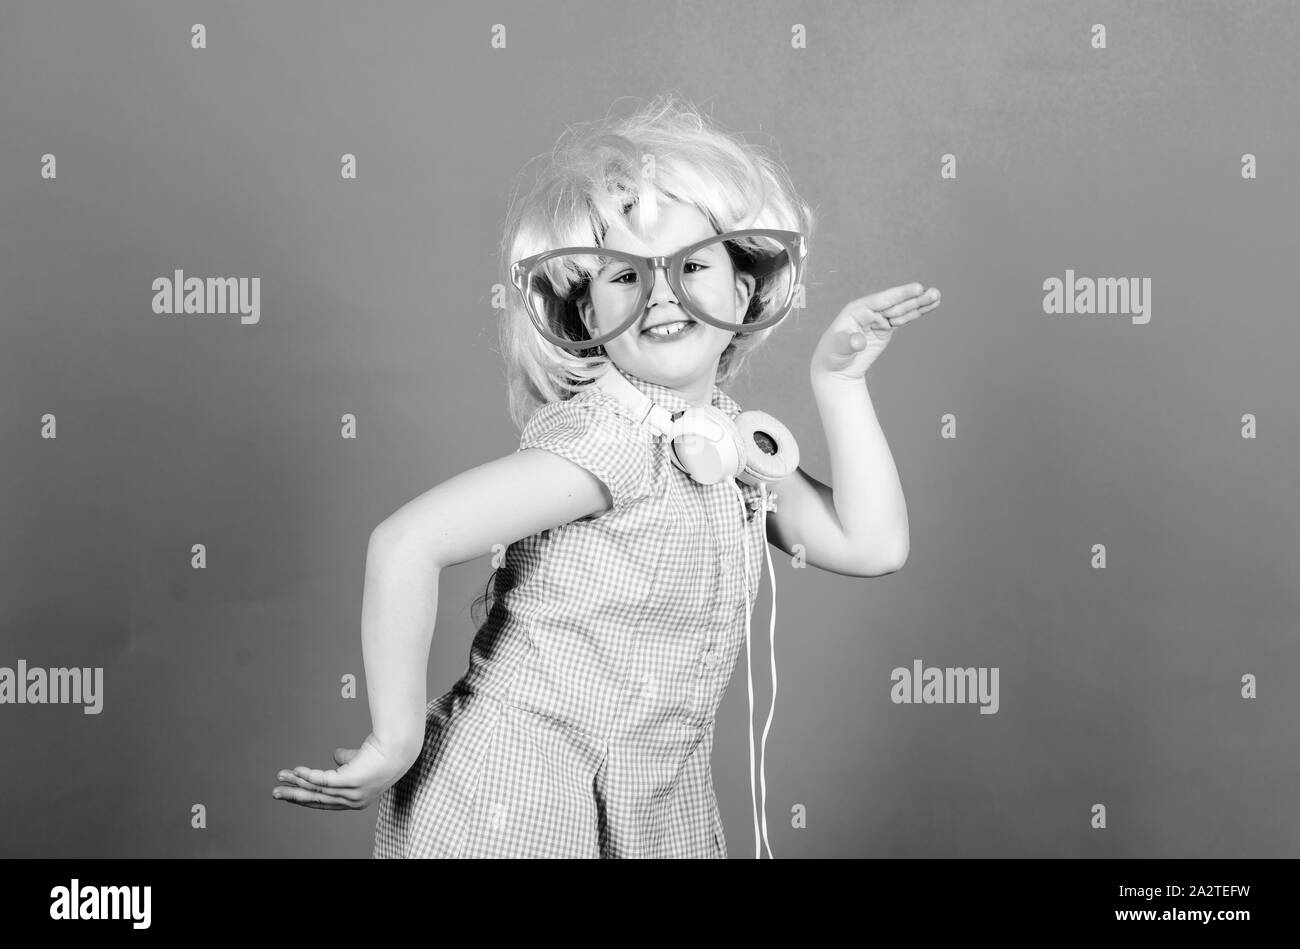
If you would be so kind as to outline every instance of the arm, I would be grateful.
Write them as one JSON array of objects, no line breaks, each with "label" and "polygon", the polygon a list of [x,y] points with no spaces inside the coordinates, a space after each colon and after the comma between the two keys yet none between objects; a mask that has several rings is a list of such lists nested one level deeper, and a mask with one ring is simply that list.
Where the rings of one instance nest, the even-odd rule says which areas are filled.
[{"label": "arm", "polygon": [[405,504],[373,530],[368,546],[361,621],[363,656],[374,735],[415,757],[424,740],[427,664],[437,610],[440,569],[490,553],[494,544],[505,544],[610,507],[613,502],[605,485],[587,470],[547,450],[524,449],[456,475]]},{"label": "arm", "polygon": [[811,382],[830,450],[833,489],[799,470],[776,485],[777,510],[768,517],[768,541],[790,555],[795,544],[803,544],[806,562],[831,572],[871,578],[899,570],[908,557],[910,542],[905,500],[894,461],[874,410],[864,379],[853,382],[814,376]]}]

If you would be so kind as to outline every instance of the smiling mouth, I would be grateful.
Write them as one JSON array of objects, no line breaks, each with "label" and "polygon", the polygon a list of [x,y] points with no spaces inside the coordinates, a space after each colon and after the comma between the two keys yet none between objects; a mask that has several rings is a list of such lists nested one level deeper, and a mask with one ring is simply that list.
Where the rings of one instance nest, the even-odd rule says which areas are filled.
[{"label": "smiling mouth", "polygon": [[642,335],[657,339],[669,338],[691,332],[696,324],[691,320],[682,320],[659,325],[643,331]]}]

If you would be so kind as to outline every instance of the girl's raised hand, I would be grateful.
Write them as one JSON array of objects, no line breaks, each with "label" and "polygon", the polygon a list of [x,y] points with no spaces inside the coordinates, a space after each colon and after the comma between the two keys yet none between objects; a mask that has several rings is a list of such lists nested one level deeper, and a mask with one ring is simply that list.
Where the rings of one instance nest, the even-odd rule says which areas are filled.
[{"label": "girl's raised hand", "polygon": [[322,809],[363,809],[379,798],[386,789],[406,774],[419,758],[421,748],[397,749],[386,745],[372,733],[363,742],[359,749],[335,749],[334,756],[339,768],[324,771],[299,766],[290,771],[280,771],[276,777],[283,783],[273,790],[273,797],[305,806]]},{"label": "girl's raised hand", "polygon": [[894,329],[911,321],[937,307],[940,301],[940,292],[935,288],[925,289],[921,283],[911,283],[870,294],[847,304],[823,334],[814,352],[811,369],[814,378],[828,378],[858,383],[890,341]]}]

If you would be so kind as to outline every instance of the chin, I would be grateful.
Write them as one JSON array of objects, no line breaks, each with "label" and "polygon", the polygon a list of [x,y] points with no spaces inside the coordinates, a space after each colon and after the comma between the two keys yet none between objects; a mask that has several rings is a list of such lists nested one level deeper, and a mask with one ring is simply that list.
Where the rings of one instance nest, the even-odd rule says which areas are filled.
[{"label": "chin", "polygon": [[701,348],[684,348],[660,352],[642,349],[636,354],[636,361],[645,366],[674,367],[683,369],[704,367],[716,364],[721,357],[721,353]]},{"label": "chin", "polygon": [[715,344],[709,340],[696,340],[682,346],[657,344],[653,342],[637,340],[637,345],[608,354],[613,362],[625,371],[644,379],[664,385],[673,385],[715,368],[731,339],[729,333],[726,339]]}]

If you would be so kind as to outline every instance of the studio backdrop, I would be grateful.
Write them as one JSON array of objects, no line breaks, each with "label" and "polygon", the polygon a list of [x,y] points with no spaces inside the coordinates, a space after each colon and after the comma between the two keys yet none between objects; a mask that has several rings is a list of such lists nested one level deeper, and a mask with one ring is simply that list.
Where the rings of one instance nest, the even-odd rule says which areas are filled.
[{"label": "studio backdrop", "polygon": [[[776,857],[1299,857],[1300,541],[1297,307],[1290,294],[1299,216],[1300,9],[1288,2],[845,2],[165,3],[6,2],[0,10],[0,631],[0,855],[30,857],[369,856],[377,812],[317,811],[272,800],[277,769],[326,766],[370,731],[359,623],[369,533],[400,505],[450,477],[517,449],[497,339],[501,227],[528,165],[569,127],[674,91],[782,160],[816,216],[802,303],[727,388],[741,406],[770,410],[799,437],[804,471],[830,484],[833,472],[806,368],[817,339],[848,300],[913,281],[942,289],[943,307],[899,330],[866,381],[906,492],[911,554],[900,571],[869,579],[813,570],[775,549],[777,702],[766,749],[768,839]],[[745,671],[738,668],[717,718],[713,776],[732,857],[753,857]],[[443,570],[427,681],[433,698],[464,674],[492,554]],[[767,572],[753,617],[756,732],[769,705]],[[197,313],[181,292],[190,278],[222,281],[225,304]]]}]

